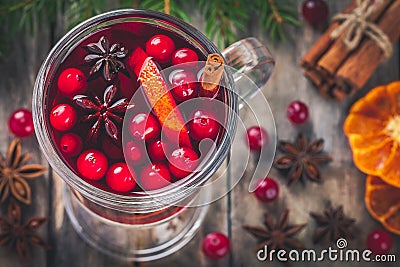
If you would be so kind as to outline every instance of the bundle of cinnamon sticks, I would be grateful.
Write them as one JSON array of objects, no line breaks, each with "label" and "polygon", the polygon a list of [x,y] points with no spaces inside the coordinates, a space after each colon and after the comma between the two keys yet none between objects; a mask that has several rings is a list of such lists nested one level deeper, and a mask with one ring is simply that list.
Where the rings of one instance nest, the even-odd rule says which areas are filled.
[{"label": "bundle of cinnamon sticks", "polygon": [[[377,45],[376,41],[366,36],[363,36],[357,48],[351,51],[343,41],[344,33],[335,40],[331,37],[331,33],[340,26],[341,22],[333,22],[326,31],[315,43],[302,59],[301,64],[305,71],[304,74],[316,87],[324,97],[340,100],[356,91],[364,86],[381,62],[385,60],[385,55],[381,48]],[[386,35],[389,39],[391,43],[396,43],[400,35],[400,0],[382,0],[381,5],[375,9],[369,18],[370,22],[376,24]],[[357,6],[357,1],[354,0],[344,9],[343,14],[350,14]]]}]

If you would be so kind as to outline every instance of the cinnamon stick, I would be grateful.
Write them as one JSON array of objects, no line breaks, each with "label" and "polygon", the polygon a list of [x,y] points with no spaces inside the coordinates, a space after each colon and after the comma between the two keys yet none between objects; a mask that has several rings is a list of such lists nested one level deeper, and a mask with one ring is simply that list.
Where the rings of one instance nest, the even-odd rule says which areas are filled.
[{"label": "cinnamon stick", "polygon": [[[334,41],[330,36],[333,31],[341,24],[337,22],[333,22],[326,31],[314,44],[303,57],[301,61],[301,65],[305,68],[313,68],[316,63],[323,55],[329,48]],[[344,9],[343,13],[347,14],[351,12],[356,6],[356,5],[355,1],[353,1]]]},{"label": "cinnamon stick", "polygon": [[[336,75],[338,79],[341,79],[347,83],[356,87],[359,88],[363,87],[378,66],[384,59],[384,55],[380,47],[371,39],[366,39],[361,44],[347,59],[338,70]],[[393,2],[386,11],[377,24],[388,37],[392,43],[396,43],[400,36],[400,0],[394,0]]]},{"label": "cinnamon stick", "polygon": [[[343,63],[352,51],[349,50],[345,45],[343,41],[344,32],[340,37],[336,39],[327,52],[322,56],[318,62],[318,67],[326,71],[331,74],[334,74]],[[385,11],[389,5],[394,1],[392,0],[381,0],[383,1],[379,8],[370,16],[369,20],[375,23],[381,16]]]}]

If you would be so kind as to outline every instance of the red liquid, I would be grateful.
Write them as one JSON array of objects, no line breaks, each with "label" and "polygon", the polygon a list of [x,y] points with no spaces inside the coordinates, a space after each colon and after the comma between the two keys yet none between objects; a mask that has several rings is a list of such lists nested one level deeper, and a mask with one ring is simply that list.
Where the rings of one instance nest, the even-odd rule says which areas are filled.
[{"label": "red liquid", "polygon": [[[88,134],[97,119],[82,120],[91,113],[78,106],[73,96],[67,96],[58,89],[57,80],[61,73],[68,68],[76,68],[83,72],[87,79],[87,89],[81,94],[88,96],[92,101],[95,95],[102,101],[104,92],[111,84],[117,86],[117,92],[111,104],[121,99],[126,98],[133,104],[132,108],[121,116],[134,116],[140,112],[151,112],[158,119],[157,112],[152,111],[149,100],[135,72],[127,62],[132,52],[139,46],[146,51],[146,43],[153,35],[160,34],[168,36],[173,40],[176,50],[183,48],[188,48],[195,51],[200,61],[206,61],[207,56],[183,38],[169,31],[147,24],[127,22],[127,23],[113,25],[109,28],[103,29],[85,38],[72,49],[57,69],[48,97],[48,108],[47,113],[49,118],[52,107],[62,103],[71,105],[77,111],[77,121],[73,128],[64,132],[57,131],[48,123],[54,142],[59,148],[61,136],[67,133],[74,133],[80,136],[83,141],[82,151],[93,149],[101,151],[106,157],[108,161],[108,167],[118,162],[126,162],[123,153],[123,148],[129,140],[139,141],[133,137],[129,135],[122,140],[122,124],[111,118],[119,133],[117,140],[113,140],[106,132],[104,121],[99,128],[98,137],[89,140]],[[92,62],[86,62],[84,58],[93,53],[87,51],[84,47],[98,42],[102,36],[108,40],[110,48],[113,44],[121,44],[128,52],[125,57],[118,58],[125,66],[125,71],[119,70],[109,82],[105,77],[102,69],[93,75],[89,74],[96,60]],[[138,163],[126,163],[135,171],[136,186],[128,192],[119,192],[112,189],[106,182],[106,175],[97,181],[83,178],[76,163],[80,153],[75,156],[67,156],[59,149],[60,157],[68,164],[75,173],[87,182],[103,190],[124,195],[135,195],[144,193],[139,182],[142,169],[150,162],[146,161]],[[179,110],[185,122],[189,122],[190,115],[197,110],[202,109],[213,112],[214,106],[208,101],[202,101],[197,105],[183,105]],[[190,145],[200,158],[208,153],[212,153],[210,143],[200,149],[199,142],[192,138],[189,131]],[[194,73],[195,77],[199,77],[198,73],[204,64],[193,63],[189,71]],[[225,92],[221,85],[218,94],[213,100],[224,102]],[[160,71],[172,66],[171,59],[166,62],[157,62]],[[214,110],[215,115],[224,117],[215,119],[224,123],[226,110]],[[166,142],[166,147],[177,147],[177,144],[170,142],[167,137],[162,140]],[[223,132],[222,125],[214,141],[218,144]],[[169,77],[170,71],[164,75],[167,86],[172,89]],[[151,141],[144,144],[144,150],[146,154]],[[171,181],[174,182],[182,178],[171,175]],[[168,166],[168,157],[160,162]],[[200,88],[200,82],[196,81],[194,87]],[[151,161],[155,162],[159,161],[150,157]],[[196,92],[195,98],[200,95]],[[136,96],[131,101],[132,95]],[[176,98],[176,104],[180,103]],[[188,128],[188,123],[184,126]],[[167,154],[172,152],[167,150]]]}]

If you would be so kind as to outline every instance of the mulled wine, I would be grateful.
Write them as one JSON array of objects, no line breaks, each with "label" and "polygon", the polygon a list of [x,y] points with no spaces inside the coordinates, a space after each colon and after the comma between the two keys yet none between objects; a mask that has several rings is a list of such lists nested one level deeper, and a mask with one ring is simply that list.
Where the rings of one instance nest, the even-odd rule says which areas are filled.
[{"label": "mulled wine", "polygon": [[[149,191],[161,189],[180,180],[188,178],[199,170],[202,163],[218,144],[218,138],[222,136],[226,111],[218,108],[210,102],[217,101],[223,104],[225,92],[222,83],[216,86],[215,92],[205,91],[200,81],[203,67],[207,57],[190,42],[173,32],[153,25],[137,22],[124,22],[100,29],[85,37],[70,50],[56,70],[48,93],[46,114],[53,141],[61,158],[81,179],[103,190],[124,195],[141,195]],[[205,145],[202,140],[214,140]]]}]

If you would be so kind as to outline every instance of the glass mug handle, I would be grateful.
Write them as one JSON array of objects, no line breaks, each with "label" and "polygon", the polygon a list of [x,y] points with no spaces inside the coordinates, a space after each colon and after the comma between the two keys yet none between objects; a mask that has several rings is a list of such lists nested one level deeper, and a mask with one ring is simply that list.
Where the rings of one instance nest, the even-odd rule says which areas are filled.
[{"label": "glass mug handle", "polygon": [[[222,53],[227,63],[231,68],[235,83],[236,83],[236,89],[239,96],[239,109],[243,108],[243,101],[247,99],[247,100],[254,96],[260,88],[264,86],[267,82],[272,73],[275,63],[275,61],[267,47],[262,44],[259,40],[253,37],[249,37],[236,42],[231,45],[222,51]],[[244,75],[251,79],[254,83],[255,86],[240,86],[240,82]]]}]

